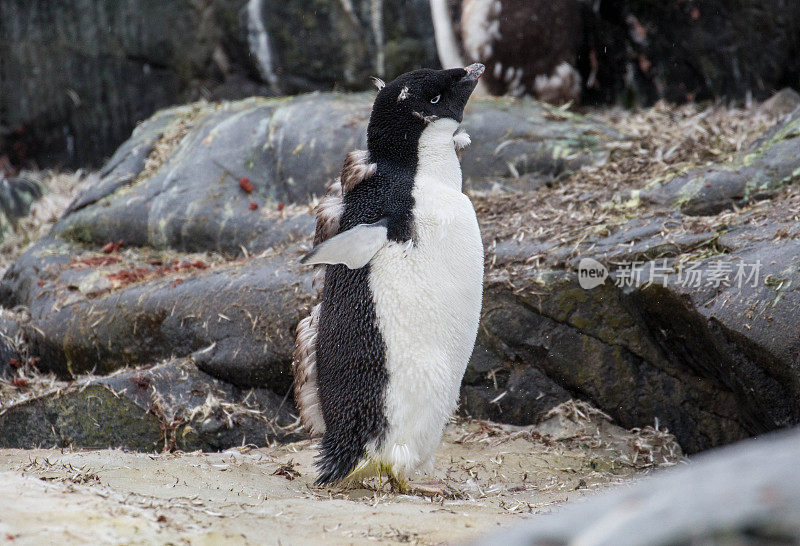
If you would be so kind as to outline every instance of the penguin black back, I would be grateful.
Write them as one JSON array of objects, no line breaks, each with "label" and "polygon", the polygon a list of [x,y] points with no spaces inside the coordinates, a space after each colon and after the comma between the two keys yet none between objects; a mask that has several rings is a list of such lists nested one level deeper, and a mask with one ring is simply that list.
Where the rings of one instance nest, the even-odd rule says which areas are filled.
[{"label": "penguin black back", "polygon": [[[318,485],[346,479],[365,455],[367,445],[373,441],[378,449],[386,427],[383,405],[388,376],[385,366],[386,348],[378,327],[369,284],[370,264],[355,270],[341,264],[326,266],[316,350],[318,386],[326,430],[320,448]],[[413,198],[411,194],[416,158],[415,148],[402,163],[378,163],[377,172],[354,187],[343,196],[344,208],[341,215],[339,233],[363,224],[371,224],[385,218],[387,222],[387,236],[397,242],[411,239]]]}]

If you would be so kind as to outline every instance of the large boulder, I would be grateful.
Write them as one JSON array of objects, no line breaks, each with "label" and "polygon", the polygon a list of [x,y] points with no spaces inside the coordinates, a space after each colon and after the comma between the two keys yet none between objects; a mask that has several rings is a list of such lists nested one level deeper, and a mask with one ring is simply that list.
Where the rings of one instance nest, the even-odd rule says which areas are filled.
[{"label": "large boulder", "polygon": [[[138,128],[101,171],[102,182],[78,198],[54,233],[64,239],[96,244],[122,239],[129,245],[168,248],[184,251],[213,250],[237,253],[243,247],[254,253],[274,245],[282,230],[292,230],[291,222],[275,223],[267,213],[249,211],[250,203],[269,210],[291,202],[306,203],[311,197],[324,194],[326,185],[339,174],[345,153],[365,145],[372,94],[317,94],[288,99],[255,99],[223,104],[198,104],[159,112]],[[504,185],[522,187],[541,184],[607,157],[607,145],[622,137],[605,125],[578,117],[553,116],[551,108],[530,101],[478,100],[468,106],[464,126],[475,142],[475,150],[464,159],[463,169],[466,187],[484,190],[502,180]],[[239,188],[244,178],[247,192]]]},{"label": "large boulder", "polygon": [[[785,202],[741,215],[724,227],[699,232],[680,216],[664,212],[630,221],[616,228],[611,236],[593,238],[575,247],[570,256],[560,257],[551,251],[547,265],[539,270],[519,266],[537,250],[534,242],[519,248],[516,257],[497,263],[486,289],[480,341],[499,357],[493,381],[500,381],[495,396],[510,390],[506,400],[498,400],[498,416],[516,417],[519,405],[532,404],[530,393],[515,388],[520,370],[532,380],[543,373],[566,391],[581,393],[626,426],[637,426],[657,420],[675,434],[686,451],[694,452],[800,422],[800,376],[797,372],[800,344],[800,256],[797,243],[800,233],[796,221],[786,221],[794,204]],[[581,258],[604,264],[611,276],[604,284],[590,289],[582,288],[577,274]],[[552,389],[537,387],[539,399],[560,394]]]},{"label": "large boulder", "polygon": [[[274,208],[280,203],[305,202],[313,195],[323,194],[326,186],[338,173],[345,152],[364,145],[366,124],[371,104],[370,95],[321,94],[279,99],[255,98],[237,102],[216,104],[197,104],[161,111],[140,125],[100,172],[102,182],[71,205],[67,224],[60,225],[58,230],[81,231],[83,223],[96,223],[93,218],[102,212],[105,217],[104,207],[86,207],[120,191],[127,194],[127,199],[115,205],[130,212],[120,215],[119,225],[107,228],[136,244],[158,244],[145,238],[152,229],[136,222],[157,220],[165,225],[155,230],[175,230],[175,224],[166,218],[164,212],[181,211],[182,216],[230,215],[229,221],[235,223],[239,213],[247,210],[251,201]],[[216,244],[236,248],[250,240],[225,234]],[[211,210],[194,214],[183,209],[198,200]],[[143,212],[139,207],[148,205],[155,195],[157,208]],[[251,191],[240,190],[239,183],[244,177],[252,187]],[[169,241],[159,246],[182,247],[178,241]],[[270,230],[256,229],[249,237]],[[203,241],[197,245],[209,248],[209,242]],[[255,241],[254,246],[269,247]],[[199,199],[198,190],[205,199]]]},{"label": "large boulder", "polygon": [[[28,343],[41,360],[39,368],[66,377],[88,372],[108,373],[121,367],[149,364],[172,355],[187,356],[194,354],[198,367],[241,387],[269,386],[277,392],[286,392],[292,382],[288,368],[293,346],[293,330],[311,293],[311,273],[296,264],[295,256],[299,256],[299,244],[276,240],[279,251],[228,263],[219,257],[137,249],[108,255],[98,252],[86,252],[60,241],[42,240],[17,262],[6,278],[17,285],[14,297],[31,309],[32,321],[26,326]],[[305,214],[305,228],[288,235],[303,239],[312,228],[311,218]]]},{"label": "large boulder", "polygon": [[706,544],[792,544],[800,534],[800,473],[796,472],[797,453],[800,448],[800,429],[773,435],[755,441],[748,441],[697,457],[691,465],[665,471],[634,486],[569,506],[555,514],[534,518],[509,530],[489,535],[474,543],[487,545],[500,543],[509,546],[561,545],[590,543],[599,545]]}]

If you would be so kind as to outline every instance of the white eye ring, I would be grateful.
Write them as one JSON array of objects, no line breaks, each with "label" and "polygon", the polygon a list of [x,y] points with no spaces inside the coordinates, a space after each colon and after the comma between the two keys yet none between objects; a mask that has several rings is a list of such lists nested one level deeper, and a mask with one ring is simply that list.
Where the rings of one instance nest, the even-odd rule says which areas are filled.
[{"label": "white eye ring", "polygon": [[441,95],[437,95],[437,96],[431,99],[430,101],[433,105],[434,104],[438,103],[441,97]]}]

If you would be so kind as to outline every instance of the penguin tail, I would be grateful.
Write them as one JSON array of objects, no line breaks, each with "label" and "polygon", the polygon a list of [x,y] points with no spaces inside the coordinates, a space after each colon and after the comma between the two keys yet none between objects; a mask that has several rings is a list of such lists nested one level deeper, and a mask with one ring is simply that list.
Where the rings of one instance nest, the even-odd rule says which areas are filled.
[{"label": "penguin tail", "polygon": [[326,434],[320,445],[320,452],[315,462],[319,473],[314,485],[320,486],[332,484],[345,480],[360,469],[360,464],[365,459],[366,451],[362,442],[339,442],[337,438]]}]

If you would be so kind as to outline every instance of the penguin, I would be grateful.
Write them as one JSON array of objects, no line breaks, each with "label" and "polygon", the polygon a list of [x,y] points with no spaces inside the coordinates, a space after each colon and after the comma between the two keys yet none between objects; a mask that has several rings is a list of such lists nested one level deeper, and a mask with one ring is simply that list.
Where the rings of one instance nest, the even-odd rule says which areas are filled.
[{"label": "penguin", "polygon": [[469,198],[462,191],[462,175],[457,151],[471,142],[460,126],[466,104],[485,68],[481,63],[447,70],[421,69],[404,74],[389,83],[374,78],[378,90],[367,129],[367,150],[348,153],[340,177],[317,207],[317,224],[313,248],[300,263],[322,266],[321,302],[298,325],[293,367],[295,400],[303,423],[319,441],[317,486],[383,473],[397,491],[406,492],[409,477],[419,470],[431,471],[443,430],[457,406],[461,381],[475,343],[481,310],[484,254],[476,213]]}]

